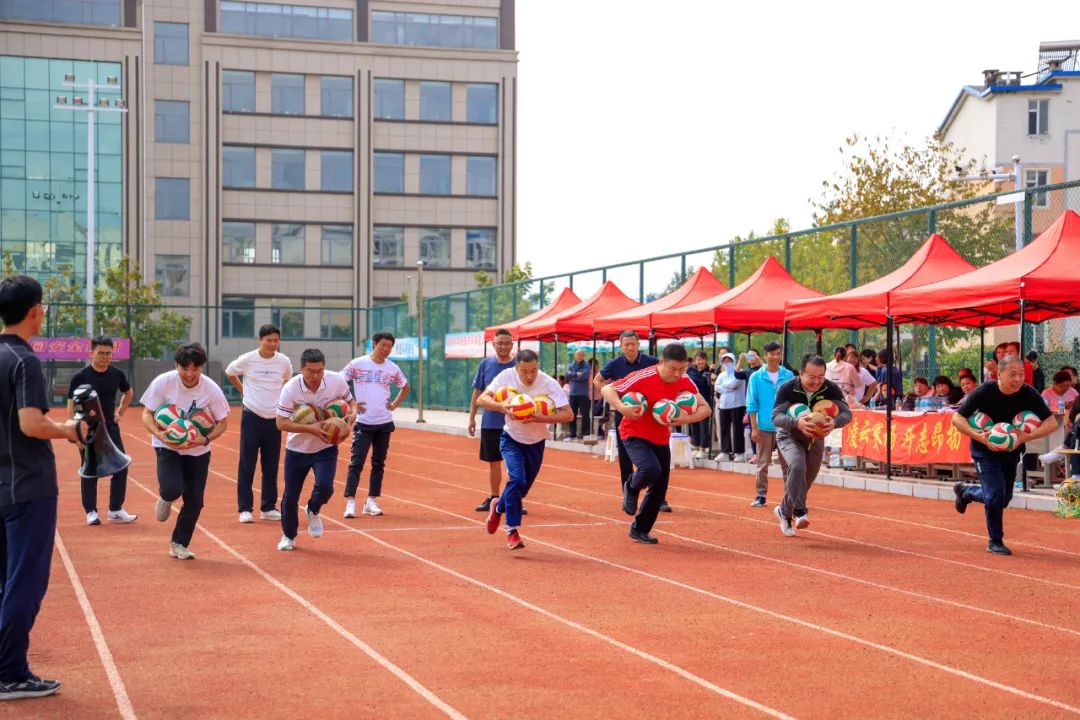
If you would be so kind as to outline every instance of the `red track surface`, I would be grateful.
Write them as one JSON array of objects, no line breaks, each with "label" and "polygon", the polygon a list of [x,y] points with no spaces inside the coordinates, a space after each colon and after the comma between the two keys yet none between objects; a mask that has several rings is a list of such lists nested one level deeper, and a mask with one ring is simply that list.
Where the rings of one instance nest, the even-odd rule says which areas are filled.
[{"label": "red track surface", "polygon": [[[79,501],[76,452],[56,444],[62,479],[59,531],[73,574],[57,550],[50,590],[32,638],[31,664],[39,673],[64,682],[59,696],[0,705],[1,718],[415,718],[438,717],[499,718],[979,717],[984,718],[1066,717],[1080,714],[1080,525],[1045,513],[1007,511],[1006,538],[1016,554],[1008,559],[987,554],[979,506],[959,517],[948,503],[820,486],[810,494],[812,527],[795,538],[782,538],[769,509],[751,509],[752,482],[748,477],[700,470],[675,472],[669,498],[676,510],[655,528],[662,544],[650,547],[629,541],[613,466],[592,457],[549,450],[523,526],[527,549],[510,554],[501,533],[487,536],[473,507],[483,497],[487,471],[476,459],[476,440],[399,429],[393,438],[382,500],[386,516],[340,521],[348,444],[342,446],[337,492],[324,512],[328,532],[318,540],[301,531],[294,553],[278,553],[279,523],[237,524],[235,480],[239,418],[214,447],[205,506],[192,546],[199,559],[185,563],[166,556],[173,520],[161,525],[152,517],[156,485],[152,452],[133,412],[125,422],[125,442],[134,459],[126,507],[141,516],[134,525],[86,527]],[[769,501],[778,500],[781,483],[773,480]],[[107,481],[100,482],[99,503],[107,503]]]}]

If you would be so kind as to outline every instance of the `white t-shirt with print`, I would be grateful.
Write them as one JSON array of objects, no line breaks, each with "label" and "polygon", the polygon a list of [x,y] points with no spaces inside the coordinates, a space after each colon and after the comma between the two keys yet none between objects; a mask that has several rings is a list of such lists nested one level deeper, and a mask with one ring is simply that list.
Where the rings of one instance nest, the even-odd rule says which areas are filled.
[{"label": "white t-shirt with print", "polygon": [[[341,374],[333,371],[325,371],[322,382],[314,392],[308,387],[302,375],[297,375],[290,379],[281,389],[276,407],[277,416],[290,418],[298,406],[308,404],[323,408],[336,399],[350,402],[351,396],[348,386]],[[309,454],[313,454],[332,446],[311,433],[295,433],[287,433],[286,450]]]},{"label": "white t-shirt with print", "polygon": [[[546,395],[551,398],[556,408],[569,406],[569,400],[556,380],[542,371],[538,372],[537,378],[532,385],[525,386],[515,368],[508,368],[497,375],[488,386],[487,390],[493,391],[502,386],[510,386],[527,395]],[[549,423],[523,423],[506,414],[505,432],[516,441],[523,444],[530,445],[547,440],[549,436]]]},{"label": "white t-shirt with print", "polygon": [[[217,423],[226,419],[229,413],[229,405],[221,388],[212,380],[204,375],[199,375],[199,380],[194,388],[185,387],[177,372],[173,370],[159,375],[153,380],[140,399],[140,403],[153,411],[167,403],[172,403],[185,414],[196,408],[206,409]],[[165,444],[155,436],[151,441],[154,448],[165,448],[183,455],[199,456],[210,452],[210,445],[200,445],[189,448],[181,449]]]},{"label": "white t-shirt with print", "polygon": [[293,368],[290,358],[278,351],[270,358],[263,357],[257,350],[242,354],[226,367],[226,374],[234,376],[242,376],[243,388],[243,406],[263,419],[272,419],[276,417],[276,409],[282,385],[293,375]]},{"label": "white t-shirt with print", "polygon": [[853,394],[854,400],[861,402],[868,386],[876,382],[876,377],[864,367],[859,367],[859,381],[856,385]]},{"label": "white t-shirt with print", "polygon": [[355,400],[364,405],[364,411],[358,414],[356,420],[357,424],[374,425],[384,424],[393,421],[392,412],[387,408],[390,398],[390,389],[392,385],[402,389],[408,383],[398,365],[388,359],[380,364],[374,362],[369,354],[350,361],[342,372],[344,379],[353,383]]}]

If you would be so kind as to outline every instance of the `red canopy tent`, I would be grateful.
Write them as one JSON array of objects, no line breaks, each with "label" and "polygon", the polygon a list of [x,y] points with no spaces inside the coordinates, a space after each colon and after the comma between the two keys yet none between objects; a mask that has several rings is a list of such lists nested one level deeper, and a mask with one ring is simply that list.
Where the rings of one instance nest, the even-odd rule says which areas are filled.
[{"label": "red canopy tent", "polygon": [[806,287],[797,282],[774,257],[769,256],[750,277],[735,287],[717,296],[689,305],[652,314],[652,321],[657,332],[698,335],[720,331],[736,333],[779,332],[784,326],[785,300],[793,298],[823,297],[822,293]]},{"label": "red canopy tent", "polygon": [[518,327],[519,339],[547,341],[576,341],[594,339],[593,319],[641,305],[628,297],[611,281],[607,281],[600,289],[587,299],[562,311]]},{"label": "red canopy tent", "polygon": [[902,267],[878,279],[855,288],[830,296],[786,301],[785,317],[789,330],[807,329],[881,327],[886,325],[891,291],[916,287],[965,274],[975,269],[940,235],[936,233],[931,235]]},{"label": "red canopy tent", "polygon": [[593,328],[599,339],[616,339],[624,330],[632,330],[643,336],[661,337],[654,330],[652,323],[652,315],[661,311],[692,304],[719,295],[727,290],[726,286],[722,283],[706,268],[698,268],[679,288],[658,299],[643,305],[609,315],[598,317],[593,320]]},{"label": "red canopy tent", "polygon": [[912,322],[979,327],[1041,321],[1080,314],[1080,292],[1077,285],[1076,263],[1080,255],[1080,216],[1068,209],[1037,238],[1024,248],[1000,260],[962,275],[919,287],[891,292],[889,296],[890,310],[896,322]]},{"label": "red canopy tent", "polygon": [[493,341],[495,331],[499,329],[509,329],[515,340],[519,339],[518,330],[524,325],[538,321],[561,312],[580,303],[580,298],[569,288],[564,288],[552,303],[520,319],[506,323],[485,328],[484,335],[485,341]]}]

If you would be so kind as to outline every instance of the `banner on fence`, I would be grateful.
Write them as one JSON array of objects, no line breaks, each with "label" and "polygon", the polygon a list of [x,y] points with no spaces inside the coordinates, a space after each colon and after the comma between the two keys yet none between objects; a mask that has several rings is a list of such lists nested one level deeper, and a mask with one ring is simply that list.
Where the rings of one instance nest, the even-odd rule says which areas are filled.
[{"label": "banner on fence", "polygon": [[[484,331],[476,332],[448,333],[445,336],[444,356],[448,359],[463,359],[482,358],[488,355],[496,355],[491,341],[486,343],[486,355],[485,350]],[[512,352],[516,353],[520,349],[529,349],[539,352],[539,341],[525,341],[521,342],[515,341]]]},{"label": "banner on fence", "polygon": [[[418,338],[416,337],[398,337],[395,341],[394,346],[389,357],[390,360],[399,361],[413,361],[418,360],[420,356]],[[428,359],[428,338],[425,336],[423,346],[424,359]],[[371,340],[366,341],[366,351],[370,354],[373,348]]]},{"label": "banner on fence", "polygon": [[[48,338],[36,337],[31,339],[30,344],[35,354],[42,360],[76,360],[87,361],[90,356],[90,337],[64,337]],[[130,338],[113,338],[113,360],[125,360],[130,358]]]},{"label": "banner on fence", "polygon": [[[971,463],[971,456],[967,439],[951,425],[953,413],[949,412],[925,414],[894,412],[892,435],[892,463],[897,464],[916,464],[939,463],[952,464]],[[843,454],[884,462],[886,458],[886,418],[884,412],[865,410],[853,410],[853,421],[843,428]]]}]

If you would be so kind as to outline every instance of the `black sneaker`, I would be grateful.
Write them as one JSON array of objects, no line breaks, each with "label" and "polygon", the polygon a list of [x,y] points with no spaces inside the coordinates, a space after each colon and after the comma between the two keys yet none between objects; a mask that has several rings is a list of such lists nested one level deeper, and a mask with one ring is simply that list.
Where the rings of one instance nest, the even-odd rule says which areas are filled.
[{"label": "black sneaker", "polygon": [[954,507],[958,513],[963,514],[965,513],[967,506],[971,501],[964,496],[966,485],[962,482],[958,482],[953,485],[955,497]]},{"label": "black sneaker", "polygon": [[623,496],[622,509],[625,514],[632,516],[636,515],[640,490],[632,488],[630,482],[623,484]]},{"label": "black sneaker", "polygon": [[1001,541],[995,541],[991,540],[988,544],[987,550],[992,553],[1000,555],[1011,555],[1012,551]]},{"label": "black sneaker", "polygon": [[672,509],[665,499],[661,504],[659,511],[668,513],[672,512]]},{"label": "black sneaker", "polygon": [[490,505],[493,500],[497,499],[497,496],[487,496],[483,502],[476,506],[475,511],[485,513],[490,511]]},{"label": "black sneaker", "polygon": [[524,507],[522,507],[521,510],[521,514],[524,516],[529,514],[527,509]]},{"label": "black sneaker", "polygon": [[632,526],[629,531],[629,537],[638,543],[647,544],[658,544],[658,539],[646,533],[637,530]]},{"label": "black sneaker", "polygon": [[43,697],[54,694],[60,689],[61,683],[55,680],[46,680],[31,674],[29,677],[23,680],[9,683],[0,682],[0,701],[27,698]]}]

